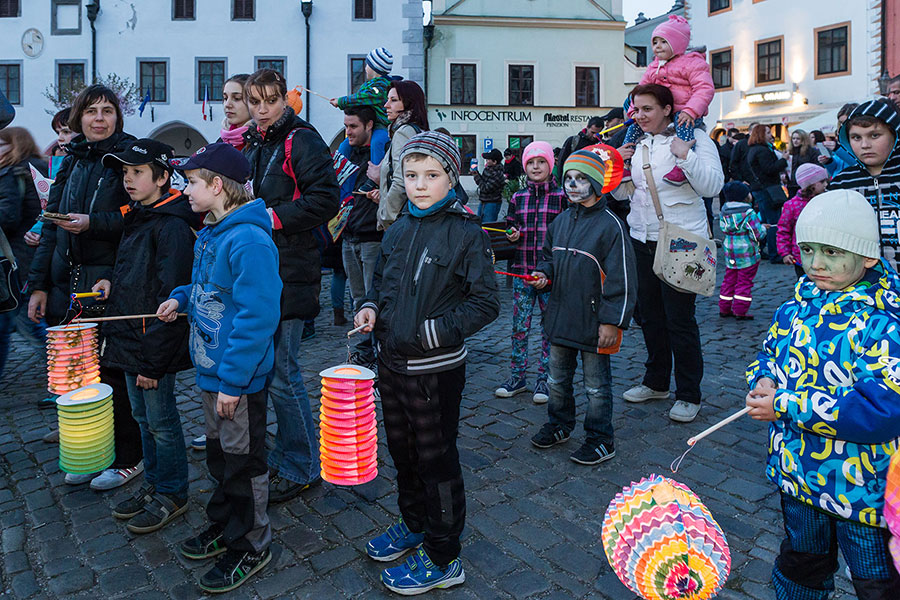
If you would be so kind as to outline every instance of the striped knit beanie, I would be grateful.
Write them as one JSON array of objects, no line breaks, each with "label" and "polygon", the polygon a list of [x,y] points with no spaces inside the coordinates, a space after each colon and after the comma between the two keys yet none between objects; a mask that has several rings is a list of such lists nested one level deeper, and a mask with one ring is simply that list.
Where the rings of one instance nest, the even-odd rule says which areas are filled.
[{"label": "striped knit beanie", "polygon": [[412,137],[402,149],[400,157],[401,163],[409,154],[416,153],[433,157],[440,163],[449,176],[451,184],[454,188],[458,184],[461,160],[459,150],[454,140],[449,135],[433,131],[424,131]]},{"label": "striped knit beanie", "polygon": [[370,51],[366,58],[366,63],[372,70],[381,75],[386,76],[391,72],[393,64],[393,56],[385,47],[379,47]]},{"label": "striped knit beanie", "polygon": [[567,171],[573,170],[581,172],[588,177],[595,194],[599,196],[603,194],[603,184],[605,177],[605,165],[601,158],[596,154],[592,152],[583,150],[579,150],[569,155],[564,164],[563,177]]}]

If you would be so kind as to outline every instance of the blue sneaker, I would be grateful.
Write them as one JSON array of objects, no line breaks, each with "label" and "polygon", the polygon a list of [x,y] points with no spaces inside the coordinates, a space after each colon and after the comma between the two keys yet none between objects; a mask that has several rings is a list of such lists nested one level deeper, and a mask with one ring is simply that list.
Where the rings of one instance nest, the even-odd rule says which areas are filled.
[{"label": "blue sneaker", "polygon": [[456,558],[443,569],[435,565],[429,558],[423,549],[419,548],[415,553],[408,557],[405,563],[399,566],[384,570],[381,575],[381,580],[388,589],[402,595],[415,595],[424,593],[436,588],[447,588],[464,583],[465,575],[460,559]]},{"label": "blue sneaker", "polygon": [[510,376],[504,384],[495,390],[495,396],[503,398],[512,397],[520,393],[527,392],[528,389],[524,378],[518,379],[514,376]]},{"label": "blue sneaker", "polygon": [[374,560],[382,562],[391,561],[420,546],[424,540],[424,534],[411,532],[401,518],[398,523],[390,526],[385,533],[369,541],[366,547],[367,554]]}]

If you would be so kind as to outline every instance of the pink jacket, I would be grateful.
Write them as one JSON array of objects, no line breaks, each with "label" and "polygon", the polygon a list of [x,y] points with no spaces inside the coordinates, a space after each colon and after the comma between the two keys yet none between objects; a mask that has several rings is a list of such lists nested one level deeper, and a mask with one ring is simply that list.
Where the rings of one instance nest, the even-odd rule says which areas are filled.
[{"label": "pink jacket", "polygon": [[776,236],[777,250],[780,257],[791,255],[795,260],[797,265],[801,265],[801,255],[800,250],[796,242],[795,225],[800,214],[803,209],[808,204],[809,200],[800,196],[799,193],[783,205],[781,216],[778,223]]},{"label": "pink jacket", "polygon": [[[653,83],[663,85],[672,91],[675,103],[674,111],[686,111],[694,119],[707,115],[709,106],[714,96],[714,89],[710,67],[706,60],[704,55],[698,52],[687,52],[661,64],[658,58],[654,58],[648,67],[640,82],[641,85]],[[633,109],[629,109],[629,116],[633,114]]]}]

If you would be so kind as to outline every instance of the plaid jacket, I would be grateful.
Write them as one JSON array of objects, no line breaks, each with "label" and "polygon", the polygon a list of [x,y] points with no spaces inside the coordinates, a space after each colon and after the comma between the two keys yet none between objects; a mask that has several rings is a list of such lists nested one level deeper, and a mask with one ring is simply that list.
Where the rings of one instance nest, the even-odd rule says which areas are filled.
[{"label": "plaid jacket", "polygon": [[535,183],[528,179],[526,188],[515,193],[509,200],[506,221],[507,227],[514,227],[519,230],[521,235],[517,243],[514,259],[509,266],[510,272],[525,275],[535,270],[542,256],[542,249],[550,223],[567,208],[568,202],[564,192],[558,184],[555,177],[551,176],[551,180],[541,183]]}]

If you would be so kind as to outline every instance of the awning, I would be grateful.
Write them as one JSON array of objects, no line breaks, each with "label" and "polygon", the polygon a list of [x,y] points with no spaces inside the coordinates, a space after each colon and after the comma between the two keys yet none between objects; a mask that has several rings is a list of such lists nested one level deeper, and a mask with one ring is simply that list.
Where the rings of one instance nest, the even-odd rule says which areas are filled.
[{"label": "awning", "polygon": [[[751,106],[749,111],[733,111],[718,120],[717,127],[727,128],[732,126],[739,128],[745,127],[754,122],[759,122],[765,124],[782,124],[785,119],[790,126],[799,127],[805,130],[820,129],[829,124],[833,128],[836,121],[837,110],[844,104],[824,104],[796,106],[790,104],[774,106]],[[815,120],[817,125],[815,127],[803,126]]]}]

